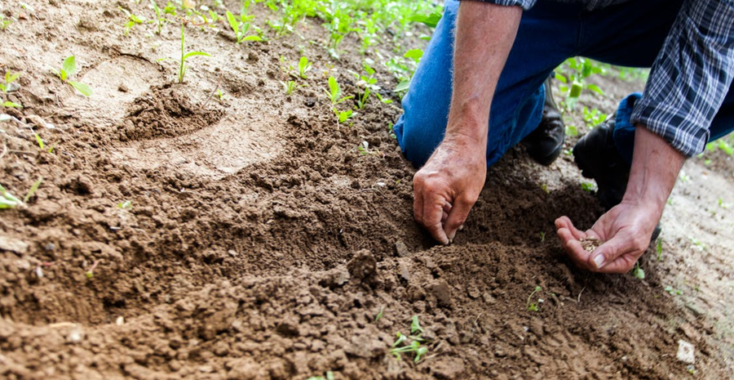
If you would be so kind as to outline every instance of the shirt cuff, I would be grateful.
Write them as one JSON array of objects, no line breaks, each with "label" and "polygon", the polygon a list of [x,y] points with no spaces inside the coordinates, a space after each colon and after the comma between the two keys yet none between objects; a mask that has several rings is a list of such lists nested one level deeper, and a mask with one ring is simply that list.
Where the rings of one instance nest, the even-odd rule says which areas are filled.
[{"label": "shirt cuff", "polygon": [[520,6],[524,10],[528,10],[532,8],[535,4],[537,0],[459,0],[462,1],[478,1],[497,5],[506,6]]},{"label": "shirt cuff", "polygon": [[644,96],[636,102],[631,117],[631,121],[633,124],[640,124],[650,131],[658,135],[668,142],[671,146],[684,155],[689,158],[694,156],[704,151],[705,146],[709,139],[710,133],[707,126],[697,124],[691,117],[679,109],[675,109],[647,99]]}]

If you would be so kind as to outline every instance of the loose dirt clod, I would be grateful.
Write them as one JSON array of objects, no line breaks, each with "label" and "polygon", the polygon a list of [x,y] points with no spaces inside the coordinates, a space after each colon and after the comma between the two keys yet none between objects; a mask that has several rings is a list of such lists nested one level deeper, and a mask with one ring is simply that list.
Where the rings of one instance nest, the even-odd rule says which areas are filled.
[{"label": "loose dirt clod", "polygon": [[592,252],[601,245],[603,244],[603,242],[596,238],[592,237],[587,237],[582,239],[581,238],[580,242],[583,248],[588,252]]}]

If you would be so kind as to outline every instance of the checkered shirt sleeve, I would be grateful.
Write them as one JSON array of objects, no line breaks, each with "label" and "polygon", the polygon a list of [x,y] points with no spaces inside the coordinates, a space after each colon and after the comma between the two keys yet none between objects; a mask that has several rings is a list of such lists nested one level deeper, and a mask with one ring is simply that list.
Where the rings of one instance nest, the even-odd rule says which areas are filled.
[{"label": "checkered shirt sleeve", "polygon": [[734,74],[734,0],[686,0],[683,5],[652,68],[642,98],[636,102],[630,122],[644,125],[649,130],[665,139],[677,150],[690,157],[703,151],[710,135],[709,128],[731,85]]}]

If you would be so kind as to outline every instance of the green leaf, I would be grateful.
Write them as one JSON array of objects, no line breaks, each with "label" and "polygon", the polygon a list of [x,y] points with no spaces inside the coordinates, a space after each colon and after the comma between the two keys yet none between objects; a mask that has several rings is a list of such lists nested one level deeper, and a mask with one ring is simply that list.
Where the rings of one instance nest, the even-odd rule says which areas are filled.
[{"label": "green leaf", "polygon": [[339,95],[341,92],[340,87],[336,79],[332,76],[330,76],[328,80],[328,83],[332,100],[334,103],[338,99]]},{"label": "green leaf", "polygon": [[563,75],[559,73],[555,73],[555,79],[565,84],[567,83],[567,78]]},{"label": "green leaf", "polygon": [[604,94],[604,92],[596,85],[592,84],[588,84],[586,88],[599,94],[603,96]]},{"label": "green leaf", "polygon": [[34,132],[34,135],[38,145],[39,145],[40,149],[45,149],[45,145],[42,139],[38,134]]},{"label": "green leaf", "polygon": [[211,55],[207,53],[203,52],[195,51],[194,52],[190,52],[184,55],[183,58],[185,60],[193,56],[203,56],[210,57]]},{"label": "green leaf", "polygon": [[67,81],[69,84],[82,94],[87,97],[91,96],[93,92],[91,88],[86,84],[79,82],[71,81]]},{"label": "green leaf", "polygon": [[423,55],[423,51],[419,49],[410,49],[412,50],[408,50],[403,57],[411,59],[417,62],[421,59]]},{"label": "green leaf", "polygon": [[5,101],[2,106],[4,107],[15,108],[22,108],[22,105],[9,101]]},{"label": "green leaf", "polygon": [[237,37],[239,36],[239,23],[236,19],[234,15],[228,10],[226,12],[226,17],[230,26]]},{"label": "green leaf", "polygon": [[402,81],[397,85],[393,91],[394,92],[399,92],[408,90],[410,85],[410,81],[409,80],[406,80]]},{"label": "green leaf", "polygon": [[579,135],[578,129],[575,126],[571,125],[567,125],[565,131],[567,136],[571,136],[574,137]]},{"label": "green leaf", "polygon": [[242,39],[241,41],[262,41],[262,39],[260,36],[252,35],[250,36],[248,36]]},{"label": "green leaf", "polygon": [[419,22],[431,27],[435,28],[443,15],[439,12],[434,12],[428,15],[421,15],[419,14],[410,16],[407,21],[414,22]]},{"label": "green leaf", "polygon": [[43,182],[43,178],[39,176],[39,179],[35,182],[33,184],[24,198],[24,203],[26,203],[33,197],[40,186]]},{"label": "green leaf", "polygon": [[58,72],[57,73],[62,81],[67,81],[68,75],[66,71],[62,69]]},{"label": "green leaf", "polygon": [[76,65],[75,56],[72,55],[64,60],[62,67],[62,75],[65,71],[66,75],[65,76],[62,80],[66,80],[66,76],[71,76],[75,74],[77,69]]},{"label": "green leaf", "polygon": [[6,83],[9,84],[17,80],[20,75],[20,73],[15,73],[17,74],[10,75],[10,72],[6,72]]},{"label": "green leaf", "polygon": [[414,315],[412,318],[411,327],[411,334],[416,334],[414,333],[418,332],[422,334],[424,331],[420,324],[419,320],[418,315]]},{"label": "green leaf", "polygon": [[582,83],[578,82],[579,81],[574,81],[572,84],[571,89],[569,95],[569,97],[573,99],[575,98],[579,98],[580,95],[583,88]]}]

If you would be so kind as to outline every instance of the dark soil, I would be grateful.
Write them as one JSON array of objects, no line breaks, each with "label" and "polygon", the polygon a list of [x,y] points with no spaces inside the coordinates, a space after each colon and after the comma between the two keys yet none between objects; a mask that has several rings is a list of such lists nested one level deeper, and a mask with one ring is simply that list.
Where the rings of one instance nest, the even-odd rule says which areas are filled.
[{"label": "dark soil", "polygon": [[[2,211],[0,233],[0,377],[11,379],[72,378],[95,379],[303,379],[333,371],[336,379],[472,379],[559,378],[570,379],[683,378],[691,375],[675,357],[679,338],[696,344],[696,374],[708,378],[727,378],[726,365],[705,336],[712,334],[711,319],[695,317],[661,290],[666,278],[662,270],[648,270],[645,282],[626,276],[595,275],[574,268],[555,237],[553,221],[563,214],[587,229],[602,212],[593,194],[583,191],[576,178],[557,181],[545,192],[536,171],[569,170],[563,159],[551,169],[538,169],[518,147],[490,170],[485,190],[453,246],[436,246],[412,218],[412,166],[403,158],[388,129],[401,110],[374,100],[348,125],[338,125],[323,91],[328,62],[347,93],[358,92],[347,69],[359,70],[361,57],[355,53],[343,54],[341,62],[331,61],[323,49],[309,46],[305,53],[317,62],[306,87],[287,97],[278,79],[280,55],[296,61],[301,40],[295,35],[238,47],[210,31],[186,30],[189,49],[209,51],[214,57],[192,61],[186,84],[172,84],[174,63],[155,63],[159,57],[178,53],[177,32],[164,33],[155,53],[141,26],[122,38],[124,19],[115,2],[31,1],[35,12],[0,34],[0,71],[22,72],[20,91],[0,97],[23,103],[24,109],[8,111],[20,121],[0,124],[8,151],[0,160],[0,184],[20,196],[41,176],[45,182],[24,208]],[[398,360],[388,353],[397,333],[409,333],[412,316],[418,315],[430,351],[417,365],[408,353]],[[80,79],[96,89],[94,97],[83,99],[47,71],[73,52],[81,66]],[[306,21],[300,33],[314,39],[326,36],[317,22]],[[30,126],[53,148],[52,154],[37,147]],[[379,72],[379,84],[389,89],[396,83],[387,72]],[[5,9],[17,16],[21,8],[13,0]],[[226,100],[208,94],[223,87]],[[538,304],[538,311],[528,311],[528,301]],[[368,141],[366,155],[356,148]]]}]

